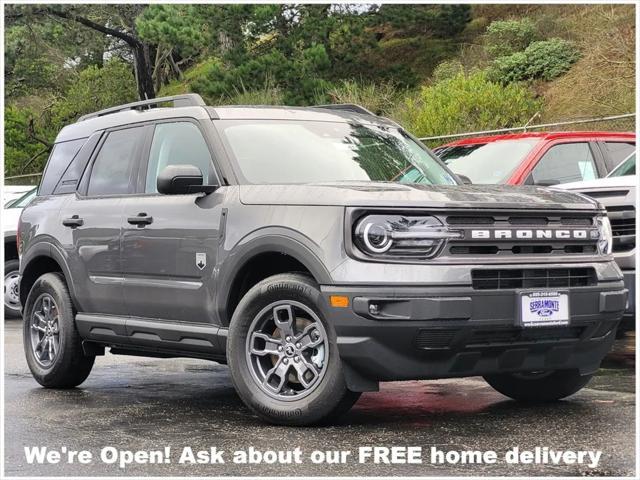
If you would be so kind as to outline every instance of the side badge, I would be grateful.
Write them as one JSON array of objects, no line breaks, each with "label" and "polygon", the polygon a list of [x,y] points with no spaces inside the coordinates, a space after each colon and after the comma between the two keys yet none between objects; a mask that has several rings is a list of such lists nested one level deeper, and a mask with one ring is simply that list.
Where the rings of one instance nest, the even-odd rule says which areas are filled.
[{"label": "side badge", "polygon": [[199,270],[203,270],[206,266],[207,259],[206,258],[206,253],[196,253],[196,266],[197,266]]}]

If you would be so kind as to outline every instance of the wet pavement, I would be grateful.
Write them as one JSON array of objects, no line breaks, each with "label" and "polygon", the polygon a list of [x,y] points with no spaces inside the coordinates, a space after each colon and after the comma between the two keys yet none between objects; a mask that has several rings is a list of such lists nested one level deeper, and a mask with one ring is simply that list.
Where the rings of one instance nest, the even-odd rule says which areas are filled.
[{"label": "wet pavement", "polygon": [[[364,394],[354,408],[335,426],[311,428],[293,428],[265,425],[247,410],[233,391],[227,367],[210,362],[186,359],[166,360],[109,355],[98,357],[90,378],[79,388],[65,391],[43,390],[31,377],[24,359],[19,321],[5,322],[5,476],[86,476],[90,475],[169,476],[259,475],[263,476],[450,475],[532,475],[577,476],[592,475],[631,476],[635,474],[635,374],[632,368],[603,368],[590,385],[566,401],[540,406],[517,404],[489,388],[481,378],[388,383],[377,393]],[[602,450],[598,466],[592,469],[585,464],[508,464],[503,455],[515,446],[524,451],[546,446],[554,451]],[[358,463],[358,448],[368,446],[422,447],[422,464],[388,464]],[[89,451],[94,455],[89,464],[62,462],[58,464],[28,464],[23,448],[35,446]],[[233,452],[251,447],[262,451],[302,449],[302,464],[233,464]],[[100,452],[105,446],[123,450],[159,450],[169,455],[170,463],[129,464],[126,468],[100,461]],[[430,451],[433,446],[442,451],[492,450],[498,453],[496,464],[431,464]],[[207,451],[212,447],[225,451],[226,464],[178,464],[184,446]],[[308,455],[315,450],[349,450],[354,453],[342,464],[313,464]]]}]

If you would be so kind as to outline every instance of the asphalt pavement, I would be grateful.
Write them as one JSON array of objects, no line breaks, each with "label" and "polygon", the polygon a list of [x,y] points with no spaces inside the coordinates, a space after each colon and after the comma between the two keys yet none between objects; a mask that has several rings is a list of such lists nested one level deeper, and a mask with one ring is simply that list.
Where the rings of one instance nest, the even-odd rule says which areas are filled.
[{"label": "asphalt pavement", "polygon": [[[603,368],[589,386],[567,400],[549,405],[522,405],[507,399],[487,386],[481,378],[386,383],[378,393],[365,393],[352,410],[337,424],[328,427],[292,428],[266,425],[246,409],[233,390],[227,366],[189,359],[152,359],[108,354],[98,358],[89,379],[77,389],[62,391],[43,389],[32,379],[24,359],[20,321],[5,322],[5,372],[4,383],[5,415],[5,476],[220,476],[224,475],[297,476],[485,475],[632,476],[635,472],[635,374],[632,368]],[[516,447],[521,451],[547,447],[555,452],[587,450],[602,452],[596,467],[573,463],[507,463],[503,455]],[[422,447],[422,463],[379,464],[358,462],[359,447]],[[302,464],[238,464],[231,461],[236,450],[246,451],[251,447],[260,451],[292,451],[298,447],[302,453]],[[430,451],[433,446],[442,451],[496,451],[497,462],[432,464]],[[225,464],[198,463],[178,463],[185,449],[224,452]],[[27,461],[25,448],[42,447],[67,450],[59,463]],[[313,463],[309,456],[314,451],[352,451],[341,464]],[[167,462],[139,454],[138,460],[148,463],[129,463],[124,468],[110,462],[112,453],[126,465],[134,451],[159,450]],[[93,458],[84,465],[76,459],[68,464],[68,450],[89,450]]]}]

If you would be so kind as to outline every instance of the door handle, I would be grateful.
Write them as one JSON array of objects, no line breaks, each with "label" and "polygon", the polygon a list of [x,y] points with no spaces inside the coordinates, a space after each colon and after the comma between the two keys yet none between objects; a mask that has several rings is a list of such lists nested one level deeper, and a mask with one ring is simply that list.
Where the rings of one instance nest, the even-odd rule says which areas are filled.
[{"label": "door handle", "polygon": [[81,218],[77,215],[73,215],[73,216],[69,218],[63,219],[62,224],[67,227],[76,228],[83,225],[84,223],[83,219]]},{"label": "door handle", "polygon": [[136,216],[127,218],[128,223],[134,225],[142,226],[151,224],[153,221],[153,217],[149,215],[148,217],[146,213],[140,213]]}]

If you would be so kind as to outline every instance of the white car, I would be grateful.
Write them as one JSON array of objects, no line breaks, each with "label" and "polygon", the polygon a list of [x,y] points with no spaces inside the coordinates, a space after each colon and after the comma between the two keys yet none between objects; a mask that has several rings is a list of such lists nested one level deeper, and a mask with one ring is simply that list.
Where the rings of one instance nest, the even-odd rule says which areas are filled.
[{"label": "white car", "polygon": [[612,225],[613,241],[613,254],[624,275],[625,286],[629,289],[629,301],[623,324],[625,328],[629,328],[628,322],[634,321],[635,309],[635,261],[636,239],[636,190],[638,186],[638,177],[635,173],[635,152],[628,157],[605,178],[587,181],[562,184],[554,187],[566,189],[582,193],[598,200],[605,206]]},{"label": "white car", "polygon": [[4,185],[3,188],[2,201],[2,205],[6,208],[7,204],[21,197],[26,193],[32,190],[35,187],[32,185]]},{"label": "white car", "polygon": [[4,273],[4,306],[5,318],[20,316],[19,288],[19,263],[17,249],[16,233],[20,215],[25,206],[32,200],[36,193],[37,187],[30,186],[29,189],[18,198],[8,202],[3,210],[2,217],[2,222],[5,252]]}]

